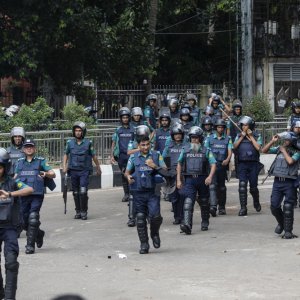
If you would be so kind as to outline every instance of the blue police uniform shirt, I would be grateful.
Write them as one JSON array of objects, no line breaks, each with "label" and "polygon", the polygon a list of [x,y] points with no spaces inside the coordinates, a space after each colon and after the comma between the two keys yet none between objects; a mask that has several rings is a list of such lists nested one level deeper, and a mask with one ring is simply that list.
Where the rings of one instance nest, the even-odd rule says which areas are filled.
[{"label": "blue police uniform shirt", "polygon": [[[205,138],[204,146],[207,148],[212,148],[210,147],[209,138],[211,136],[209,136]],[[227,147],[228,150],[232,150],[233,149],[233,145],[231,137],[229,137],[229,141]],[[224,132],[221,136],[221,139],[225,139],[227,135]],[[214,139],[218,139],[217,133],[212,133]]]},{"label": "blue police uniform shirt", "polygon": [[[36,160],[41,160],[40,166],[41,170],[46,172],[53,169],[49,166],[49,165],[47,161],[42,157],[34,156],[30,162],[25,158],[20,158],[18,161],[24,160],[24,165],[26,168],[26,165],[30,164]],[[15,174],[19,174],[20,170],[18,168],[18,164],[17,162],[15,170]]]}]

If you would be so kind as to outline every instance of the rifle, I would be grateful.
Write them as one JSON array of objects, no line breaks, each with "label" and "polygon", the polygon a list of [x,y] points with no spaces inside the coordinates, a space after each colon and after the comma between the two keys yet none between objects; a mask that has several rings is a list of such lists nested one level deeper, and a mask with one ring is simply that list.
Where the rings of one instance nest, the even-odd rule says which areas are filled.
[{"label": "rifle", "polygon": [[278,151],[278,152],[269,169],[267,173],[267,176],[262,180],[261,184],[265,184],[264,183],[267,179],[267,178],[271,176],[271,172],[273,171],[275,162],[277,158],[280,153],[280,151]]},{"label": "rifle", "polygon": [[64,176],[64,181],[63,192],[64,208],[64,214],[66,214],[67,210],[67,200],[68,184],[68,175],[67,172]]}]

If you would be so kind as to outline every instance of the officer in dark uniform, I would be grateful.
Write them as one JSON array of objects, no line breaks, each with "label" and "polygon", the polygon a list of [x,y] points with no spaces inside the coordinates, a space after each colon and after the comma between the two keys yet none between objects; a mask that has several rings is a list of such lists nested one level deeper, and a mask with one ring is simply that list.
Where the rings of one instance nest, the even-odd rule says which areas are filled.
[{"label": "officer in dark uniform", "polygon": [[99,162],[95,154],[95,151],[91,140],[85,138],[86,132],[87,132],[85,122],[78,121],[74,123],[72,130],[73,138],[67,141],[66,150],[63,159],[63,172],[68,174],[71,178],[72,187],[76,213],[74,218],[77,219],[87,220],[88,202],[88,192],[89,176],[92,172],[93,168],[92,163],[92,159],[96,166],[96,171],[99,176],[101,171]]},{"label": "officer in dark uniform", "polygon": [[225,183],[226,179],[228,166],[231,158],[233,145],[232,142],[231,137],[225,134],[226,122],[222,119],[218,119],[214,125],[215,132],[208,137],[205,142],[205,147],[211,150],[217,162],[216,172],[213,178],[213,181],[209,188],[210,188],[210,211],[212,216],[216,216],[217,206],[219,204],[219,215],[225,215],[226,213],[225,207],[226,203],[226,191],[227,191]]},{"label": "officer in dark uniform", "polygon": [[155,133],[154,145],[154,149],[162,154],[165,148],[166,141],[170,135],[170,129],[171,119],[170,115],[166,113],[162,113],[159,118],[160,128],[157,129]]},{"label": "officer in dark uniform", "polygon": [[179,103],[178,99],[174,98],[173,98],[171,99],[170,99],[168,104],[170,111],[171,120],[173,121],[174,120],[175,122],[179,120],[180,116]]},{"label": "officer in dark uniform", "polygon": [[142,136],[137,138],[139,148],[139,151],[130,156],[125,173],[132,190],[134,190],[134,198],[136,213],[138,235],[141,243],[140,248],[140,254],[145,254],[149,252],[147,222],[146,220],[148,216],[150,220],[150,235],[152,239],[154,248],[159,248],[160,244],[159,229],[162,223],[162,219],[160,211],[160,197],[155,192],[156,181],[155,177],[161,168],[167,169],[162,156],[158,152],[150,150],[151,144],[148,136]]},{"label": "officer in dark uniform", "polygon": [[[136,127],[134,138],[134,140],[130,141],[128,146],[127,155],[131,155],[140,151],[138,146],[138,142],[141,138],[145,136],[148,137],[150,136],[150,130],[148,126],[144,125],[139,125],[141,126]],[[129,211],[128,214],[128,221],[127,223],[128,227],[134,227],[136,224],[136,215],[134,198],[135,194],[135,190],[134,189],[130,189],[130,196],[128,206]]]},{"label": "officer in dark uniform", "polygon": [[5,270],[6,276],[5,288],[4,290],[2,273],[0,268],[0,299],[16,299],[17,282],[19,265],[17,258],[19,254],[18,235],[17,228],[19,224],[20,208],[20,203],[19,196],[29,196],[33,191],[33,189],[17,179],[15,180],[8,176],[8,173],[10,169],[10,158],[7,152],[4,148],[0,148],[0,198],[1,202],[0,209],[0,242],[1,248],[4,243]]},{"label": "officer in dark uniform", "polygon": [[43,240],[45,233],[44,231],[40,229],[40,210],[42,206],[44,197],[44,188],[47,181],[50,181],[57,176],[44,158],[36,156],[36,151],[35,142],[31,139],[26,139],[23,144],[23,150],[25,154],[25,158],[21,158],[17,161],[15,172],[16,176],[19,180],[32,187],[34,191],[31,196],[21,197],[24,228],[27,232],[27,237],[26,254],[33,254],[35,251],[35,242],[39,249],[43,244]]},{"label": "officer in dark uniform", "polygon": [[126,107],[122,107],[119,111],[119,116],[121,124],[115,131],[112,138],[111,157],[111,164],[115,164],[117,160],[122,176],[122,182],[124,193],[122,200],[123,203],[129,201],[129,189],[128,182],[124,175],[129,156],[128,157],[127,151],[129,142],[134,139],[134,127],[130,124],[130,119],[131,111]]},{"label": "officer in dark uniform", "polygon": [[154,129],[156,129],[156,109],[155,109],[157,101],[157,95],[153,94],[151,94],[147,96],[146,101],[146,105],[144,111],[144,117],[148,124],[148,125]]},{"label": "officer in dark uniform", "polygon": [[253,119],[249,116],[245,116],[240,119],[240,124],[242,132],[238,134],[235,140],[234,144],[234,148],[236,151],[236,157],[238,160],[239,188],[239,195],[241,208],[239,212],[239,216],[243,216],[247,215],[247,185],[249,180],[250,189],[250,193],[253,198],[253,205],[257,212],[261,211],[261,206],[259,200],[259,191],[257,187],[258,183],[259,167],[260,169],[259,159],[260,155],[259,153],[262,143],[261,136],[255,130],[255,123]]},{"label": "officer in dark uniform", "polygon": [[[273,136],[271,141],[263,147],[262,152],[267,153],[277,154],[275,160],[270,169],[271,176],[275,176],[272,190],[271,199],[271,211],[278,223],[277,227],[275,229],[275,233],[280,234],[285,231],[283,238],[290,239],[296,237],[292,232],[294,219],[294,210],[293,208],[296,196],[296,181],[298,174],[300,154],[299,150],[297,147],[297,139],[293,132],[286,132],[281,134]],[[284,142],[283,146],[272,147],[273,144],[277,142],[280,137]],[[284,198],[283,211],[281,206]]]},{"label": "officer in dark uniform", "polygon": [[[209,187],[216,169],[216,161],[211,151],[205,148],[202,144],[204,140],[203,130],[197,126],[193,126],[190,130],[188,135],[190,140],[190,147],[184,147],[178,160],[177,173],[177,189],[184,189],[181,191],[185,196],[183,212],[183,222],[180,226],[181,230],[188,235],[191,234],[192,228],[193,212],[197,191],[199,195],[197,199],[201,209],[201,216],[202,220],[201,225],[201,230],[204,231],[208,230],[209,222]],[[184,185],[181,176],[184,175]]]},{"label": "officer in dark uniform", "polygon": [[[242,104],[239,100],[235,100],[232,106],[232,114],[231,118],[234,123],[238,125],[240,120],[242,117]],[[234,141],[238,133],[240,132],[235,125],[233,125],[231,121],[228,121],[228,125],[230,133],[230,135],[233,141]]]},{"label": "officer in dark uniform", "polygon": [[193,125],[199,126],[201,111],[197,105],[197,99],[196,95],[192,94],[187,94],[187,95],[186,99],[189,104],[191,107],[191,115],[193,118]]},{"label": "officer in dark uniform", "polygon": [[[182,125],[178,123],[173,125],[170,132],[171,136],[171,141],[167,143],[162,155],[167,166],[169,171],[173,173],[172,179],[172,183],[176,183],[176,170],[178,162],[179,157],[183,147],[188,144],[184,140],[184,129]],[[173,224],[175,225],[180,224],[183,218],[183,208],[184,196],[180,194],[178,189],[176,188],[174,192],[169,195],[169,199],[172,204],[173,211],[174,215],[174,220]]]},{"label": "officer in dark uniform", "polygon": [[191,116],[189,108],[185,107],[180,110],[180,119],[179,123],[183,125],[185,136],[188,137],[188,133],[190,129],[193,125],[193,117]]},{"label": "officer in dark uniform", "polygon": [[205,139],[211,135],[213,131],[213,122],[211,117],[209,116],[205,116],[202,120],[201,127],[203,131],[204,137]]},{"label": "officer in dark uniform", "polygon": [[25,155],[22,149],[25,138],[25,131],[23,127],[13,127],[10,133],[11,140],[11,144],[12,145],[7,148],[7,152],[9,153],[11,162],[11,168],[9,172],[9,176],[14,176],[14,171],[16,163],[19,158],[21,158],[25,157]]},{"label": "officer in dark uniform", "polygon": [[296,122],[296,121],[300,121],[300,102],[298,101],[296,102],[292,102],[291,109],[292,107],[292,114],[289,118],[288,120],[287,129],[290,130],[292,126],[292,124]]}]

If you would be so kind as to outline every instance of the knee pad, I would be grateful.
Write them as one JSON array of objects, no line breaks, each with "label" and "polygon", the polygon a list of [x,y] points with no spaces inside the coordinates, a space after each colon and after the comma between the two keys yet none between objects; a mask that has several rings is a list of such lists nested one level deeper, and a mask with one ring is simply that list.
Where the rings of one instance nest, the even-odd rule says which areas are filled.
[{"label": "knee pad", "polygon": [[29,218],[29,225],[33,226],[34,227],[38,227],[40,224],[40,220],[39,222],[40,218],[39,213],[35,212],[31,212],[33,213],[30,213]]},{"label": "knee pad", "polygon": [[251,194],[254,193],[258,193],[259,191],[257,187],[253,188],[249,188],[251,189],[249,190]]},{"label": "knee pad", "polygon": [[161,215],[158,215],[156,216],[152,218],[151,217],[151,222],[155,223],[156,224],[162,224],[163,219]]},{"label": "knee pad", "polygon": [[17,260],[17,254],[13,253],[8,253],[5,257],[5,266],[6,270],[14,271],[18,271],[19,265],[18,261]]},{"label": "knee pad", "polygon": [[200,198],[199,201],[199,205],[202,206],[209,206],[209,198]]},{"label": "knee pad", "polygon": [[147,222],[146,224],[146,215],[143,213],[137,213],[136,216],[137,227],[142,227],[146,226]]},{"label": "knee pad", "polygon": [[283,209],[284,215],[288,217],[292,217],[293,215],[293,205],[289,203],[284,203]]},{"label": "knee pad", "polygon": [[239,183],[239,192],[242,193],[247,193],[247,186],[246,182],[242,181]]},{"label": "knee pad", "polygon": [[191,198],[186,198],[184,201],[184,202],[183,210],[191,210],[193,205],[193,202]]},{"label": "knee pad", "polygon": [[80,194],[86,194],[87,192],[87,188],[85,187],[80,187]]}]

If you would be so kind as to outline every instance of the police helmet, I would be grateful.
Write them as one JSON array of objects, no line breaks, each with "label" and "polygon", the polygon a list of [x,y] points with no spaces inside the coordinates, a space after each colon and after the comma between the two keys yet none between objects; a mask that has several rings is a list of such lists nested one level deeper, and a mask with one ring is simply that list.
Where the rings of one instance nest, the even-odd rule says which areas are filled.
[{"label": "police helmet", "polygon": [[189,121],[192,121],[193,119],[193,118],[190,113],[190,110],[187,108],[181,108],[180,113],[180,120],[183,115],[188,115],[189,117]]},{"label": "police helmet", "polygon": [[149,136],[150,134],[150,129],[145,125],[140,125],[136,127],[136,137],[141,136]]},{"label": "police helmet", "polygon": [[131,109],[131,116],[133,116],[138,115],[142,117],[143,116],[143,112],[141,108],[142,107],[135,107]]},{"label": "police helmet", "polygon": [[295,121],[297,122],[293,122],[292,127],[293,128],[300,128],[300,121]]},{"label": "police helmet", "polygon": [[191,94],[187,94],[186,99],[187,101],[192,100],[197,101],[197,96],[195,94],[189,93]]},{"label": "police helmet", "polygon": [[122,107],[119,111],[119,118],[120,118],[125,115],[130,116],[131,115],[130,111],[128,107]]},{"label": "police helmet", "polygon": [[159,116],[159,120],[161,121],[161,119],[166,118],[170,121],[169,122],[171,121],[171,117],[170,114],[169,114],[165,112],[163,113]]},{"label": "police helmet", "polygon": [[205,112],[207,114],[213,114],[214,112],[213,107],[209,105],[207,107],[206,105]]},{"label": "police helmet", "polygon": [[225,128],[226,127],[226,123],[225,120],[221,119],[223,118],[219,118],[215,121],[214,126],[216,128],[219,126],[223,126]]},{"label": "police helmet", "polygon": [[202,124],[202,128],[206,125],[213,125],[213,122],[211,117],[210,116],[206,116],[202,119],[201,126]]},{"label": "police helmet", "polygon": [[221,102],[220,96],[216,95],[213,97],[212,98],[212,103],[215,102],[219,103],[218,104],[218,106]]},{"label": "police helmet", "polygon": [[146,98],[146,104],[149,104],[150,103],[150,99],[151,100],[157,101],[158,98],[156,94],[149,94]]},{"label": "police helmet", "polygon": [[190,104],[186,102],[182,105],[181,109],[182,107],[182,109],[187,108],[191,113],[192,109],[192,108]]},{"label": "police helmet", "polygon": [[199,137],[201,143],[203,139],[203,130],[198,126],[192,126],[189,130],[188,134],[190,141],[191,139],[191,138],[195,136]]},{"label": "police helmet", "polygon": [[251,117],[247,116],[243,116],[240,120],[239,123],[241,128],[243,124],[244,125],[249,125],[249,127],[252,131],[255,127],[255,123],[253,119]]},{"label": "police helmet", "polygon": [[169,108],[174,105],[176,105],[177,108],[179,104],[179,100],[175,98],[171,98],[173,99],[170,99],[168,104]]},{"label": "police helmet", "polygon": [[80,121],[76,121],[73,126],[72,131],[73,136],[75,137],[75,128],[79,128],[82,129],[82,137],[84,137],[85,136],[87,131],[86,126],[86,124],[84,122]]},{"label": "police helmet", "polygon": [[234,109],[238,107],[241,108],[242,108],[242,104],[239,100],[235,100],[232,105],[233,110]]},{"label": "police helmet", "polygon": [[281,140],[289,141],[293,147],[294,147],[299,150],[299,147],[300,145],[298,145],[297,140],[298,140],[296,134],[292,132],[288,131],[284,131],[286,132],[279,133],[278,136]]},{"label": "police helmet", "polygon": [[4,148],[0,148],[0,164],[4,166],[5,170],[5,173],[10,169],[11,163],[10,157],[8,152]]},{"label": "police helmet", "polygon": [[172,127],[170,131],[171,138],[174,139],[174,135],[177,134],[182,134],[182,138],[184,135],[184,129],[183,125],[179,123],[175,123]]},{"label": "police helmet", "polygon": [[11,141],[14,145],[14,141],[13,137],[16,136],[21,136],[22,138],[22,142],[24,142],[25,138],[25,131],[23,127],[13,127],[11,130],[10,134],[11,140]]},{"label": "police helmet", "polygon": [[295,108],[300,108],[300,102],[298,101],[293,101],[291,104],[292,112],[295,113]]}]

